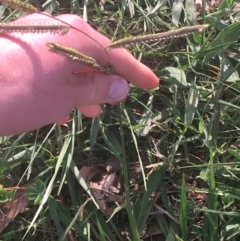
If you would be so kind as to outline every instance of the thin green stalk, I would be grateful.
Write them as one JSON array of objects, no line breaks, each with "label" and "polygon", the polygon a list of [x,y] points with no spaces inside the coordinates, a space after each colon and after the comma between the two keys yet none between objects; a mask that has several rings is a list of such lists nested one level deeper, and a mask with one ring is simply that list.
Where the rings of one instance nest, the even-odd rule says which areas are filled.
[{"label": "thin green stalk", "polygon": [[124,181],[125,193],[126,201],[127,205],[126,205],[129,221],[132,234],[133,238],[134,241],[140,241],[140,239],[136,222],[134,211],[132,207],[130,196],[129,178],[128,167],[126,157],[125,141],[123,128],[121,112],[121,104],[118,104],[117,107],[119,115],[119,123],[120,129],[119,127],[120,133],[121,142],[122,150],[122,159],[121,163],[123,172]]},{"label": "thin green stalk", "polygon": [[[214,166],[213,168],[215,152],[212,149],[210,152],[210,184],[209,203],[209,209],[212,210],[217,211],[217,198],[216,194],[212,193],[215,191],[216,187],[215,179],[214,174]],[[210,239],[208,240],[215,241],[219,240],[218,235],[218,214],[214,213],[208,215],[211,217],[212,222],[209,222],[209,229]]]},{"label": "thin green stalk", "polygon": [[[205,3],[206,4],[205,0],[202,0],[202,11],[201,13],[202,17],[204,23],[205,21],[205,5],[206,7]],[[204,41],[204,37],[205,33],[203,31],[202,33],[202,41],[201,45],[203,45]]]},{"label": "thin green stalk", "polygon": [[63,139],[62,131],[60,125],[55,125],[55,133],[56,137],[57,145],[59,151],[61,150],[64,144]]}]

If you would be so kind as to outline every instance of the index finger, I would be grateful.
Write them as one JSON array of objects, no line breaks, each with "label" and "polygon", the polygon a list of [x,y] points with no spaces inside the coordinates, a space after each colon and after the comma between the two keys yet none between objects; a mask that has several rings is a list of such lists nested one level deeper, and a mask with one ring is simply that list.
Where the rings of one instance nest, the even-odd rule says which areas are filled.
[{"label": "index finger", "polygon": [[153,71],[137,60],[130,54],[124,49],[111,49],[113,50],[109,50],[109,54],[116,73],[120,75],[127,80],[136,85],[142,88],[147,89],[151,89],[156,88],[159,84],[159,80],[157,76],[152,72]]}]

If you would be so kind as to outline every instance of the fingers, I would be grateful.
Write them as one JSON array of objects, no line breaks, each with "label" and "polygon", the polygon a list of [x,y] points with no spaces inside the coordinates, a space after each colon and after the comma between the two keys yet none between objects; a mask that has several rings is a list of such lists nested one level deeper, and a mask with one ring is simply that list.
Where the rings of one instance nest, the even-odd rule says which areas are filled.
[{"label": "fingers", "polygon": [[[151,89],[157,87],[159,84],[159,80],[155,74],[147,67],[134,58],[128,51],[122,48],[107,50],[103,49],[110,44],[110,40],[90,27],[90,26],[79,17],[75,15],[70,14],[67,14],[56,17],[70,24],[74,27],[80,30],[70,29],[66,35],[60,36],[57,35],[51,36],[51,41],[62,44],[69,47],[75,48],[84,53],[96,59],[100,63],[105,66],[113,65],[115,73],[121,76],[128,81],[142,88],[147,89]],[[51,20],[51,16],[47,17],[40,14],[33,14],[15,21],[21,23],[27,22],[32,23],[36,23],[46,21],[57,21],[52,19]],[[108,51],[109,57],[106,52]]]},{"label": "fingers", "polygon": [[149,68],[138,61],[124,49],[112,49],[114,50],[109,50],[109,51],[111,58],[116,74],[118,74],[129,81],[130,82],[144,89],[151,89],[156,88],[159,84],[159,80],[157,77]]},{"label": "fingers", "polygon": [[[72,109],[75,105],[84,116],[92,118],[97,116],[101,114],[101,106],[97,103],[106,103],[115,104],[124,100],[127,96],[129,91],[129,87],[127,81],[116,75],[109,75],[98,73],[91,72],[91,73],[77,75],[72,75],[69,81],[70,84],[64,89],[65,96],[70,96],[68,97],[75,101],[72,105]],[[57,121],[57,124],[61,125],[66,123],[69,119],[69,116],[66,116]]]},{"label": "fingers", "polygon": [[57,120],[56,124],[61,125],[62,125],[66,124],[69,120],[70,118],[68,114],[67,116],[66,116],[58,121]]},{"label": "fingers", "polygon": [[[64,90],[64,98],[68,97],[68,101],[73,101],[69,109],[70,111],[73,107],[77,107],[86,117],[95,117],[101,114],[101,108],[99,103],[106,103],[115,104],[124,100],[127,96],[129,91],[129,87],[127,81],[116,75],[108,75],[101,73],[96,73],[92,73],[71,75],[69,83]],[[66,116],[57,121],[57,124],[65,124],[69,120]]]},{"label": "fingers", "polygon": [[[97,105],[92,105],[88,106],[78,107],[79,111],[85,116],[91,118],[92,118],[96,117],[100,115],[102,111],[101,106],[96,104]],[[61,125],[63,125],[67,123],[70,119],[69,115],[68,115],[56,122],[56,124]]]},{"label": "fingers", "polygon": [[[81,31],[71,28],[67,34],[63,35],[45,33],[40,35],[32,34],[22,35],[21,33],[15,34],[18,38],[20,36],[23,41],[30,44],[37,54],[40,51],[40,55],[45,57],[41,67],[46,71],[42,73],[46,80],[51,73],[51,81],[47,81],[49,91],[53,89],[47,100],[50,104],[48,108],[57,110],[54,117],[59,116],[53,120],[64,117],[74,107],[78,106],[84,115],[91,117],[98,116],[101,112],[101,107],[97,104],[106,103],[115,103],[125,100],[129,90],[126,80],[142,88],[149,89],[157,87],[160,81],[151,70],[138,61],[124,49],[105,50],[104,48],[109,44],[110,40],[93,29],[79,17],[75,15],[63,15],[59,17]],[[109,66],[111,61],[116,75],[112,75],[94,72],[80,73],[84,66],[65,57],[52,52],[45,46],[48,41],[61,44],[61,45],[77,49],[79,51],[94,58],[104,66]],[[21,23],[42,23],[46,20],[49,25],[51,22],[51,18],[37,14],[34,14],[18,21]],[[35,81],[37,87],[43,88],[40,81],[38,82]],[[50,118],[43,123],[49,122],[54,118]],[[64,123],[67,119],[65,119],[58,123]],[[47,95],[45,90],[41,92]],[[73,74],[77,72],[82,74]],[[109,59],[106,51],[108,51]]]},{"label": "fingers", "polygon": [[71,83],[65,91],[69,91],[69,94],[75,102],[74,105],[79,107],[80,106],[89,106],[97,104],[106,103],[117,103],[123,101],[127,96],[129,91],[129,87],[127,82],[121,77],[117,75],[113,75],[94,72],[89,72],[91,73],[81,74],[80,75],[76,74],[71,76],[69,82]]},{"label": "fingers", "polygon": [[79,110],[84,116],[92,118],[99,116],[101,114],[102,110],[100,105],[92,105],[88,106],[83,106],[78,107]]},{"label": "fingers", "polygon": [[[85,34],[84,38],[86,42],[91,43],[91,46],[85,48],[90,50],[89,54],[95,58],[99,62],[104,66],[113,66],[114,74],[118,74],[128,81],[140,87],[145,89],[149,89],[156,88],[159,84],[159,78],[153,73],[151,69],[141,63],[135,58],[125,49],[121,48],[115,49],[104,49],[99,46],[107,47],[110,43],[109,39],[97,32],[89,26],[87,26],[81,23],[81,29],[85,29],[87,34],[99,43],[97,44],[90,40]],[[63,15],[61,19],[67,19],[71,22],[68,17],[73,18],[68,15]],[[72,22],[75,27],[76,22]],[[106,50],[108,53],[107,55]]]},{"label": "fingers", "polygon": [[[128,81],[140,87],[145,89],[149,89],[156,88],[159,84],[159,80],[157,76],[153,73],[151,69],[141,63],[130,54],[127,50],[122,48],[116,49],[112,49],[110,50],[101,48],[98,46],[92,47],[94,46],[88,46],[93,51],[89,53],[91,57],[92,56],[105,66],[109,66],[109,65],[113,66],[114,74],[118,74]],[[99,44],[105,47],[109,45],[109,39],[93,30],[88,32],[88,34],[95,37]],[[109,59],[107,56],[106,51],[108,51]],[[86,41],[89,41],[86,36],[85,35]]]},{"label": "fingers", "polygon": [[[104,66],[113,65],[114,69],[114,73],[120,75],[125,79],[130,82],[140,87],[145,89],[149,89],[156,88],[159,84],[159,80],[157,76],[147,67],[134,58],[128,51],[122,48],[108,50],[103,48],[108,46],[110,42],[109,39],[104,36],[93,29],[86,23],[80,18],[73,15],[62,15],[58,17],[58,18],[67,22],[74,26],[74,27],[79,28],[87,34],[85,35],[73,30],[74,36],[71,36],[71,39],[76,38],[75,42],[79,42],[84,47],[83,52],[93,57]],[[82,41],[78,41],[80,37]],[[87,36],[90,35],[91,39]],[[106,52],[106,51],[108,51],[108,56]],[[108,62],[111,61],[111,63]]]}]

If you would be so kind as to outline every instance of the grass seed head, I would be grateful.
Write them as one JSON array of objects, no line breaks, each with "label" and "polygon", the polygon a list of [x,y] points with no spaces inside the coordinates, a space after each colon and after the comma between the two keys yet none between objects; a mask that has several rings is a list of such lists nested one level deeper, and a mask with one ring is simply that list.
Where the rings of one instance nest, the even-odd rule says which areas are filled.
[{"label": "grass seed head", "polygon": [[28,13],[33,13],[38,12],[38,9],[32,5],[28,3],[23,2],[19,0],[0,0],[0,2],[4,4],[13,8],[14,9],[22,11]]}]

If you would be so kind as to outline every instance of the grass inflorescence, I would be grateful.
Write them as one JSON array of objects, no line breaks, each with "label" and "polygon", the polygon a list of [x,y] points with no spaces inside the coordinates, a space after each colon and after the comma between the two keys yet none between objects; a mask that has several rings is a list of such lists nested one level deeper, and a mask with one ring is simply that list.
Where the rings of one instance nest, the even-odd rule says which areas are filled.
[{"label": "grass inflorescence", "polygon": [[82,53],[75,49],[74,48],[66,47],[57,43],[56,43],[49,42],[45,44],[49,47],[50,51],[60,54],[69,58],[74,61],[77,61],[85,65],[97,70],[104,72],[109,72],[108,68],[105,68],[99,64],[97,62],[95,59]]},{"label": "grass inflorescence", "polygon": [[13,32],[30,33],[42,33],[46,32],[57,33],[62,35],[65,34],[69,31],[69,27],[66,25],[49,24],[45,23],[41,24],[27,24],[29,25],[23,24],[14,24],[0,23],[0,33],[9,33]]},{"label": "grass inflorescence", "polygon": [[141,36],[132,37],[128,37],[118,40],[115,41],[106,47],[107,48],[111,49],[112,48],[127,47],[133,45],[147,43],[154,42],[162,40],[170,40],[180,38],[184,38],[188,37],[188,36],[198,32],[201,32],[210,26],[206,24],[204,25],[198,25],[180,28],[180,29],[154,34],[148,34]]},{"label": "grass inflorescence", "polygon": [[14,9],[22,11],[28,13],[33,13],[38,12],[38,9],[31,4],[27,3],[28,2],[24,2],[20,0],[1,0],[0,2],[4,4],[13,8]]}]

